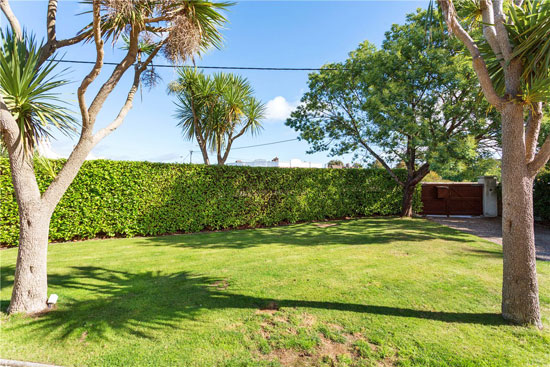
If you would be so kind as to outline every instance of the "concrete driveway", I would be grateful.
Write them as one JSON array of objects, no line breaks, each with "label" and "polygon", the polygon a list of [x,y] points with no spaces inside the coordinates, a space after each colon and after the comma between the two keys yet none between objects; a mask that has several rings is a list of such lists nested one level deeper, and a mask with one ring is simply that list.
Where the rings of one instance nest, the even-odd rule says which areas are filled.
[{"label": "concrete driveway", "polygon": [[[495,218],[473,217],[459,217],[427,216],[428,219],[433,221],[467,233],[473,234],[477,236],[498,244],[502,245],[502,225],[500,217]],[[535,235],[537,259],[541,260],[550,261],[550,227],[538,224],[535,224]]]}]

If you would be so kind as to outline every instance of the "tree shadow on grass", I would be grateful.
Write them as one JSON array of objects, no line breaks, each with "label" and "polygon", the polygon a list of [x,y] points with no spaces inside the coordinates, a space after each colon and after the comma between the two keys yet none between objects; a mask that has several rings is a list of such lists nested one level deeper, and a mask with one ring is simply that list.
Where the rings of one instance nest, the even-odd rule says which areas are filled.
[{"label": "tree shadow on grass", "polygon": [[[2,291],[2,299],[0,299],[0,312],[6,312],[9,305],[11,294],[12,293],[8,294],[5,289],[12,286],[13,284],[15,269],[15,265],[2,265],[0,268],[0,291]],[[8,299],[4,299],[5,296]]]},{"label": "tree shadow on grass", "polygon": [[476,256],[484,258],[491,258],[489,257],[496,258],[502,258],[503,256],[502,250],[490,250],[475,248],[471,248],[470,250],[469,248],[467,255],[474,256]]},{"label": "tree shadow on grass", "polygon": [[[74,267],[70,275],[53,274],[49,276],[51,288],[60,294],[60,308],[36,317],[32,322],[20,327],[28,328],[27,332],[42,332],[50,338],[64,339],[69,338],[103,338],[109,331],[131,334],[145,338],[153,338],[167,328],[179,328],[183,319],[194,320],[209,310],[232,309],[244,309],[257,310],[275,304],[279,307],[321,309],[405,318],[415,318],[452,323],[469,323],[485,325],[502,325],[507,323],[497,313],[470,313],[429,311],[379,305],[366,305],[341,302],[267,298],[263,298],[233,293],[223,279],[203,276],[186,272],[167,274],[152,272],[131,273],[98,267]],[[73,294],[78,294],[79,299],[68,299],[63,297],[63,289],[71,289]]]},{"label": "tree shadow on grass", "polygon": [[269,243],[298,246],[316,246],[336,244],[341,245],[366,245],[389,244],[397,242],[408,242],[413,244],[431,240],[443,240],[461,242],[472,242],[472,236],[451,228],[425,220],[414,220],[383,217],[375,217],[366,219],[334,221],[336,225],[323,228],[314,223],[308,223],[268,228],[212,232],[154,237],[146,238],[147,241],[156,246],[174,246],[186,248],[221,248],[242,249],[249,248]]}]

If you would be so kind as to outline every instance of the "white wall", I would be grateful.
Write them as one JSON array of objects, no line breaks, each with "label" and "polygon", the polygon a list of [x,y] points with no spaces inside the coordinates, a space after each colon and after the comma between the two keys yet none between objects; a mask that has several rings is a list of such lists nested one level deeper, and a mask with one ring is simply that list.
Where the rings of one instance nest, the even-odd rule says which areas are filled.
[{"label": "white wall", "polygon": [[249,162],[239,162],[227,163],[227,165],[234,166],[240,166],[263,167],[268,167],[291,168],[323,168],[323,165],[321,163],[305,162],[298,159],[293,159],[287,162],[281,161],[275,162],[277,161],[270,161],[260,159]]}]

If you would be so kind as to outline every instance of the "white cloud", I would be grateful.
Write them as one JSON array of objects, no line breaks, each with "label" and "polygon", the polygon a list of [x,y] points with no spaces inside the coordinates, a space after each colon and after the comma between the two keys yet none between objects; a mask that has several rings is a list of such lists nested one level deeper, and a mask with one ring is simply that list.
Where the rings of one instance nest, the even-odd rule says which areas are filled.
[{"label": "white cloud", "polygon": [[290,117],[291,112],[298,106],[299,102],[292,103],[288,101],[282,96],[278,96],[267,102],[266,107],[266,119],[271,120],[285,120]]},{"label": "white cloud", "polygon": [[51,143],[50,142],[46,140],[47,141],[40,141],[38,145],[38,151],[40,155],[46,158],[51,159],[56,159],[63,158],[63,156],[54,151],[51,147]]},{"label": "white cloud", "polygon": [[[60,154],[53,150],[51,146],[51,144],[49,140],[43,140],[39,142],[38,147],[38,153],[42,156],[49,159],[55,159],[66,158],[69,156],[66,154]],[[86,158],[86,160],[90,160],[103,159],[103,157],[96,156],[96,155],[90,152]]]},{"label": "white cloud", "polygon": [[103,157],[97,156],[91,152],[87,155],[86,160],[91,160],[104,159]]}]

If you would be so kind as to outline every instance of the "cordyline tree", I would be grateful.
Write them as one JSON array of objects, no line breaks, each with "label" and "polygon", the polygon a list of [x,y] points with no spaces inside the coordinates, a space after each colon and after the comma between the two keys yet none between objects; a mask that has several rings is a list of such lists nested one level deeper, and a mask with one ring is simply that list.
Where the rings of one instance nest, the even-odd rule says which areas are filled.
[{"label": "cordyline tree", "polygon": [[[427,40],[426,33],[427,22],[426,11],[408,15],[406,25],[393,25],[379,51],[368,42],[361,44],[344,63],[325,65],[324,70],[309,75],[309,90],[302,99],[301,105],[292,113],[286,124],[300,132],[302,138],[310,143],[313,151],[329,150],[333,156],[351,152],[363,153],[376,159],[403,189],[402,216],[413,216],[412,200],[416,185],[430,172],[430,165],[442,165],[454,160],[468,158],[478,153],[479,143],[493,138],[494,117],[489,110],[489,105],[479,98],[478,85],[468,59],[461,51],[460,43],[444,35],[444,29],[436,26],[430,28],[432,37]],[[397,162],[403,162],[408,174],[404,178],[397,174],[394,167]]]},{"label": "cordyline tree", "polygon": [[[10,60],[13,76],[9,81],[2,80],[0,99],[0,131],[9,155],[12,179],[19,210],[20,224],[19,246],[13,291],[9,308],[9,313],[20,312],[31,313],[41,311],[46,307],[47,293],[47,257],[49,222],[55,207],[75,177],[92,148],[121,125],[132,106],[134,97],[142,79],[154,59],[161,52],[172,62],[181,62],[207,48],[220,45],[221,39],[219,28],[226,21],[221,12],[230,4],[201,1],[161,0],[90,0],[92,22],[71,39],[57,40],[56,32],[57,0],[49,0],[46,17],[47,29],[47,39],[40,49],[38,60],[35,64],[36,75],[41,75],[50,64],[46,61],[60,48],[88,41],[95,46],[96,56],[95,63],[78,87],[77,94],[81,120],[79,139],[68,159],[48,188],[41,194],[36,180],[32,157],[34,144],[42,123],[58,124],[60,120],[57,115],[44,116],[41,104],[27,103],[32,108],[22,111],[28,115],[22,120],[17,96],[10,95],[9,82],[20,83],[20,76],[28,72],[25,65],[36,52],[19,52],[17,59],[11,52],[3,55]],[[127,96],[118,113],[106,127],[93,131],[96,119],[105,102],[127,71],[133,71],[133,80],[127,91]],[[102,74],[104,57],[104,41],[115,42],[124,35],[128,41],[124,57],[108,74],[89,104],[86,97],[90,98],[88,88]],[[6,0],[0,0],[0,7],[9,21],[15,38],[24,43],[25,34]],[[39,81],[26,86],[32,88],[45,81]],[[43,93],[53,93],[51,89]]]},{"label": "cordyline tree", "polygon": [[205,165],[209,163],[208,150],[216,153],[217,165],[224,165],[235,140],[246,133],[257,134],[262,127],[260,121],[265,115],[265,105],[254,97],[254,91],[246,78],[230,73],[217,73],[209,76],[190,68],[179,68],[178,73],[178,79],[170,83],[168,90],[170,94],[175,94],[177,98],[175,117],[179,120],[178,125],[182,130],[183,136],[189,140],[196,139],[201,151]]},{"label": "cordyline tree", "polygon": [[503,268],[502,313],[504,318],[520,324],[532,324],[542,328],[536,268],[533,217],[533,200],[532,191],[534,178],[550,157],[550,139],[546,138],[539,150],[538,143],[543,117],[543,107],[550,99],[550,2],[543,0],[524,1],[520,0],[480,0],[456,2],[457,8],[452,0],[437,0],[441,14],[450,32],[465,45],[473,60],[473,66],[485,98],[501,114],[503,211],[502,221],[503,235]]}]

